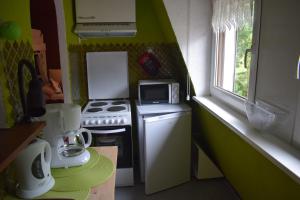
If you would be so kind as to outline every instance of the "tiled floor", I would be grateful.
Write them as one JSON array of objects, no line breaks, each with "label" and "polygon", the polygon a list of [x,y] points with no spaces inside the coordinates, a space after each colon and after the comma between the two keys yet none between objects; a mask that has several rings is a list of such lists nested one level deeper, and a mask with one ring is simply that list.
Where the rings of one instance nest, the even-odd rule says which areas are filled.
[{"label": "tiled floor", "polygon": [[120,187],[116,189],[116,200],[238,200],[240,199],[238,195],[234,190],[227,180],[223,178],[218,178],[220,179],[200,180],[193,179],[189,182],[167,190],[150,195],[145,195],[144,190],[144,184],[136,184],[132,187]]}]

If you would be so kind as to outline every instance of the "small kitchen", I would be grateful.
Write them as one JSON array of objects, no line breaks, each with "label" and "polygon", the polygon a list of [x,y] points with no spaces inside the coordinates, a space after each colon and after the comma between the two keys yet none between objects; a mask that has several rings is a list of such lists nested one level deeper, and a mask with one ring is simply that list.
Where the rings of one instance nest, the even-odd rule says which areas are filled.
[{"label": "small kitchen", "polygon": [[[190,180],[191,116],[191,108],[183,102],[186,91],[186,78],[187,74],[182,57],[172,30],[162,30],[159,24],[168,22],[166,13],[162,13],[163,17],[158,18],[153,12],[160,13],[162,2],[156,2],[157,5],[142,5],[141,1],[123,1],[123,13],[111,15],[112,11],[119,12],[119,0],[104,8],[103,3],[92,1],[88,4],[84,1],[73,2],[69,1],[63,5],[66,13],[72,7],[71,13],[65,14],[67,30],[69,73],[69,92],[65,82],[63,63],[61,61],[62,89],[65,103],[49,101],[45,108],[45,114],[32,115],[29,98],[16,95],[13,102],[17,102],[21,98],[22,105],[12,105],[12,118],[9,123],[14,124],[15,117],[22,128],[22,121],[31,121],[33,127],[36,126],[35,133],[27,133],[32,140],[34,136],[42,132],[39,138],[28,144],[29,139],[20,145],[24,149],[19,152],[13,163],[16,167],[16,177],[17,187],[7,186],[8,170],[4,173],[4,183],[6,190],[20,198],[30,199],[45,194],[40,198],[47,198],[56,193],[57,198],[67,197],[81,199],[85,195],[92,199],[105,198],[114,199],[114,187],[127,187],[134,186],[136,179],[146,183],[145,194],[151,194],[172,187]],[[142,127],[144,118],[148,118],[144,128],[154,133],[169,123],[164,134],[176,133],[178,138],[169,144],[165,141],[155,148],[157,152],[153,152],[148,157],[153,156],[163,148],[169,147],[166,155],[158,161],[147,161],[147,156],[144,152],[151,150],[160,136],[148,144],[143,142],[146,135]],[[15,71],[25,71],[24,87],[18,88],[20,74],[16,83],[9,83],[8,90],[18,92],[26,87],[28,76],[26,66],[31,72],[35,65],[30,64],[31,54],[29,53],[22,58],[29,59],[29,63],[16,60],[18,67]],[[33,175],[24,176],[31,171],[25,171],[35,164],[33,160],[38,154],[41,158],[39,169],[33,169]],[[99,15],[99,9],[107,12],[96,21],[84,20],[94,9],[95,15]],[[90,176],[88,172],[96,169],[100,171],[84,183],[83,175]],[[103,29],[101,26],[88,29],[82,26],[92,22],[105,25]],[[32,32],[33,36],[38,34],[43,36],[43,28],[31,27],[38,31]],[[159,167],[174,169],[166,177]],[[71,182],[71,174],[75,183],[70,183],[70,187],[63,186],[63,180]],[[44,79],[48,79],[43,74],[40,66],[36,72]],[[34,177],[36,173],[47,174],[40,180]],[[72,23],[68,23],[68,18],[76,13],[76,17]],[[20,45],[19,49],[28,47],[28,43],[21,43],[14,45]],[[177,152],[178,144],[182,149],[181,156],[172,152]],[[44,32],[45,48],[47,52],[47,34]],[[151,166],[156,163],[156,172],[151,172]],[[13,48],[8,41],[3,48]],[[81,180],[85,186],[78,184],[75,179]],[[93,188],[88,196],[86,192],[88,188]],[[71,173],[77,170],[81,177]],[[46,124],[35,124],[44,120]],[[111,23],[112,30],[106,30],[111,26],[107,23]],[[135,19],[142,14],[141,20]],[[108,147],[112,151],[107,155]],[[35,62],[36,67],[42,62]],[[18,128],[11,128],[17,133]],[[50,145],[46,145],[43,140],[47,141]],[[129,21],[131,26],[125,27]],[[138,109],[143,109],[139,115]],[[159,180],[152,179],[161,176]],[[181,165],[177,164],[179,158]],[[31,73],[31,78],[36,76]],[[81,194],[76,191],[80,189]]]},{"label": "small kitchen", "polygon": [[[51,101],[44,105],[45,115],[31,116],[32,125],[27,126],[19,122],[29,109],[20,101],[18,77],[18,68],[22,59],[29,60],[33,66],[38,65],[35,61],[35,54],[32,50],[32,27],[30,20],[30,0],[20,3],[15,0],[10,4],[0,0],[0,20],[12,20],[18,23],[22,32],[18,39],[0,39],[0,60],[1,77],[0,106],[1,110],[0,123],[1,135],[15,142],[1,142],[7,150],[1,157],[5,164],[1,163],[0,182],[1,189],[0,198],[13,199],[17,197],[7,197],[7,190],[20,198],[29,199],[35,198],[42,199],[115,199],[117,189],[121,191],[139,186],[145,199],[170,191],[191,182],[200,188],[205,182],[224,180],[233,186],[228,186],[226,194],[235,199],[251,197],[252,182],[244,181],[240,165],[236,160],[225,161],[230,155],[217,138],[215,143],[211,143],[214,134],[202,137],[202,128],[212,125],[212,131],[232,134],[230,129],[222,124],[222,120],[209,111],[203,112],[204,106],[192,97],[200,91],[204,91],[208,83],[200,86],[210,75],[210,71],[203,70],[197,71],[187,70],[187,65],[207,65],[211,53],[207,45],[211,43],[211,35],[204,31],[200,42],[194,44],[200,46],[195,52],[185,47],[185,38],[194,39],[195,35],[184,32],[184,28],[194,26],[197,32],[199,27],[212,26],[206,20],[210,18],[208,1],[188,1],[190,8],[187,12],[196,13],[196,8],[201,8],[200,20],[198,24],[183,24],[186,12],[178,12],[177,25],[172,12],[177,10],[169,0],[155,0],[151,1],[133,0],[91,1],[77,0],[53,1],[55,6],[60,63],[60,92],[63,96],[64,103]],[[261,154],[250,150],[249,155],[254,155],[254,160],[266,165],[267,177],[275,176],[276,188],[285,183],[291,188],[285,188],[283,194],[297,195],[297,185],[284,173],[265,158],[260,161]],[[10,169],[11,163],[17,163],[17,186],[7,187],[8,177],[12,173]],[[35,161],[27,162],[38,155],[42,157],[42,164],[36,164],[38,169],[32,169]],[[25,95],[30,77],[25,69],[24,78]],[[222,198],[215,188],[215,194],[208,194],[207,198]],[[35,179],[37,173],[47,174],[47,178]],[[41,149],[39,153],[27,149],[37,146]],[[197,74],[204,81],[192,82]],[[249,144],[242,141],[242,145],[247,153]],[[219,156],[220,152],[229,154],[223,158]],[[185,10],[184,3],[175,2]],[[237,140],[229,135],[230,143]],[[215,153],[216,144],[222,147]],[[21,171],[34,176],[22,175]],[[20,131],[25,133],[17,139]],[[9,7],[15,12],[7,12]],[[256,167],[251,173],[257,173]],[[51,155],[50,162],[48,157],[49,151]],[[118,193],[117,199],[122,199]]]}]

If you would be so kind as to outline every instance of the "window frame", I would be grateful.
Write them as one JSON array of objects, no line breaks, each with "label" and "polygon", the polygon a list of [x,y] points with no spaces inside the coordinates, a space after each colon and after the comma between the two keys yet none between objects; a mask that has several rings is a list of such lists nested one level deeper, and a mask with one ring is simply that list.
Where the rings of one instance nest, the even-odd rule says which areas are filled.
[{"label": "window frame", "polygon": [[261,9],[261,0],[255,0],[253,26],[253,35],[251,53],[251,58],[250,69],[248,93],[248,98],[246,99],[219,87],[215,86],[215,72],[217,68],[216,66],[217,64],[216,59],[217,54],[216,43],[216,37],[217,39],[216,33],[212,33],[213,37],[212,38],[212,47],[211,66],[210,91],[211,95],[221,101],[227,104],[231,107],[243,114],[245,114],[244,104],[246,101],[255,102],[255,95],[258,65],[258,59],[260,35]]}]

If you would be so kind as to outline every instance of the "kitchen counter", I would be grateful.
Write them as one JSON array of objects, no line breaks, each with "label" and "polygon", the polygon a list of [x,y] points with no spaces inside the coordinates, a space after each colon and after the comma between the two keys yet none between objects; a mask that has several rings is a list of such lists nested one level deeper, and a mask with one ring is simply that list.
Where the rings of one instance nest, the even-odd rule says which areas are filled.
[{"label": "kitchen counter", "polygon": [[[110,159],[113,163],[115,168],[113,173],[111,177],[105,182],[104,183],[99,185],[92,188],[91,189],[88,199],[91,200],[114,200],[115,198],[115,182],[116,172],[117,156],[118,150],[117,146],[107,146],[105,147],[93,147],[98,153],[105,156]],[[0,199],[6,195],[0,181]],[[15,197],[7,197],[10,199],[18,199]],[[57,199],[61,199],[59,198],[54,198]],[[64,199],[66,198],[61,198]]]},{"label": "kitchen counter", "polygon": [[45,126],[45,122],[34,122],[32,123],[28,123],[20,124],[12,128],[6,129],[0,129],[0,144],[1,148],[0,157],[0,172],[2,172],[17,156],[31,141],[39,135],[41,131]]},{"label": "kitchen counter", "polygon": [[[114,200],[115,198],[115,182],[116,172],[115,170],[113,174],[109,179],[109,180],[105,182],[105,183],[98,186],[92,188],[91,191],[90,195],[89,200]],[[117,156],[118,150],[117,146],[107,146],[105,147],[93,147],[98,153],[103,155],[111,159],[115,167],[117,164]]]}]

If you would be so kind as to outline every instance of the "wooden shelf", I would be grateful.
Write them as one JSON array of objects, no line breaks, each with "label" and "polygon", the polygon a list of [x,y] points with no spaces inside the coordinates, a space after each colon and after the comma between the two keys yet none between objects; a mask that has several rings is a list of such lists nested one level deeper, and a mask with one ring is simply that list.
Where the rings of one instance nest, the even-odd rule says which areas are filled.
[{"label": "wooden shelf", "polygon": [[39,135],[41,131],[46,124],[45,122],[34,122],[32,123],[24,124],[20,124],[12,128],[6,129],[0,129],[0,148],[1,146],[0,155],[0,172],[1,172],[17,157],[18,153],[28,145],[35,137]]}]

